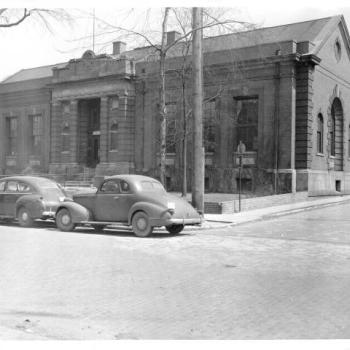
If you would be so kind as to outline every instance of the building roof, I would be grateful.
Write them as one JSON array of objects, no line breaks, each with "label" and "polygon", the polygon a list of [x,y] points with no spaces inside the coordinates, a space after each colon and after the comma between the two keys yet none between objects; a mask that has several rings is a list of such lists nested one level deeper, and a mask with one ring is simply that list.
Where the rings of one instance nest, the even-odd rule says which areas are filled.
[{"label": "building roof", "polygon": [[[329,33],[341,22],[349,41],[349,36],[344,19],[342,15],[329,17],[284,25],[263,28],[223,35],[205,38],[203,42],[203,52],[210,52],[231,49],[236,49],[272,43],[288,41],[303,42],[310,42],[314,44],[312,53],[317,53],[328,37]],[[52,67],[62,68],[68,63],[61,63],[59,64],[21,70],[3,81],[2,83],[10,83],[43,78],[52,76]],[[111,57],[116,58],[124,57],[138,61],[142,61],[156,54],[153,47],[149,46],[133,49]],[[182,47],[180,43],[169,50],[168,57],[175,57],[181,55]]]},{"label": "building roof", "polygon": [[12,75],[1,82],[2,83],[10,83],[24,81],[28,80],[45,78],[53,76],[52,75],[52,68],[56,67],[59,68],[63,67],[68,63],[62,63],[58,64],[50,65],[26,69],[23,69]]},{"label": "building roof", "polygon": [[[335,16],[278,26],[261,28],[229,34],[205,38],[203,41],[203,52],[211,52],[232,49],[236,49],[272,43],[289,41],[302,42],[312,42],[315,46],[313,52],[317,51],[319,45],[324,41],[331,29],[341,21],[345,24],[342,14]],[[155,50],[151,47],[145,47],[127,51],[123,53],[126,57],[135,59],[136,61],[141,60],[155,53]],[[177,47],[170,50],[168,56],[176,56],[181,54],[181,48],[179,44]]]}]

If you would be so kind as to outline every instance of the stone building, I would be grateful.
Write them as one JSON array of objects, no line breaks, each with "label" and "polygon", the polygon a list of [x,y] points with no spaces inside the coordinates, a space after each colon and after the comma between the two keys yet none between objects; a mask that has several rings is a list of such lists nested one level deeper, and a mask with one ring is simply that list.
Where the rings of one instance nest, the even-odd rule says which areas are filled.
[{"label": "stone building", "polygon": [[[204,125],[206,161],[205,184],[208,191],[219,192],[236,192],[238,184],[238,159],[243,150],[242,186],[244,190],[259,193],[282,193],[306,190],[311,194],[350,193],[350,48],[349,34],[343,16],[335,16],[309,21],[207,38],[203,41],[204,59]],[[73,179],[122,173],[140,173],[158,177],[158,169],[158,67],[157,54],[151,46],[128,50],[125,43],[115,41],[112,54],[95,55],[92,51],[85,52],[81,58],[50,66],[22,70],[0,83],[0,167],[3,174],[19,173],[30,166],[36,172],[53,174]],[[183,57],[185,43],[180,42],[170,50],[166,64],[167,74],[166,81],[168,121],[167,154],[167,188],[178,191],[181,184],[183,161],[183,131],[191,110],[190,57]],[[187,162],[188,178],[191,174],[191,130],[187,129],[188,139]],[[179,33],[168,32],[168,44],[177,39]]]}]

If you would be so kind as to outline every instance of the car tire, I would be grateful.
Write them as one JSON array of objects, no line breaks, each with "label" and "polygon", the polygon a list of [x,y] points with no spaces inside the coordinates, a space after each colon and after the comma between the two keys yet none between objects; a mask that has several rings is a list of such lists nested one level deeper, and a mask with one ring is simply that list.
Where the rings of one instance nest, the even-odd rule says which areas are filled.
[{"label": "car tire", "polygon": [[141,211],[138,211],[133,215],[132,220],[132,227],[134,234],[138,237],[147,237],[151,235],[153,231],[153,227],[150,225],[150,221],[148,216],[145,212]]},{"label": "car tire", "polygon": [[170,234],[174,235],[178,234],[184,229],[184,225],[182,224],[173,224],[175,225],[166,226],[166,229]]},{"label": "car tire", "polygon": [[93,227],[96,232],[100,232],[104,230],[103,229],[105,228],[105,225],[94,224],[90,225]]},{"label": "car tire", "polygon": [[22,227],[29,227],[33,226],[34,222],[34,220],[30,215],[29,211],[24,207],[22,207],[18,210],[18,214],[17,216],[19,224]]},{"label": "car tire", "polygon": [[60,210],[59,211],[56,215],[56,225],[61,231],[65,231],[66,232],[74,230],[75,226],[76,226],[73,221],[72,218],[70,211],[67,209],[64,208]]}]

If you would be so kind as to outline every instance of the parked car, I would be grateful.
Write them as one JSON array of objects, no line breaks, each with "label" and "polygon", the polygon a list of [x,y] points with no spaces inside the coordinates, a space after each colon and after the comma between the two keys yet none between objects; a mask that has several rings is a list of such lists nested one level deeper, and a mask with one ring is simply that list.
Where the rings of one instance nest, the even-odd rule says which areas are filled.
[{"label": "parked car", "polygon": [[43,177],[27,176],[11,176],[0,179],[0,219],[18,219],[19,224],[24,227],[32,226],[35,219],[54,219],[56,211],[60,204],[66,199],[66,195],[62,187],[54,181]]},{"label": "parked car", "polygon": [[121,224],[131,226],[136,236],[142,237],[146,237],[152,234],[154,227],[165,226],[168,232],[172,234],[177,234],[181,232],[185,225],[195,225],[201,223],[201,217],[193,207],[186,201],[179,197],[168,194],[160,182],[152,178],[139,175],[115,175],[104,180],[95,193],[91,193],[77,194],[73,196],[73,202],[65,202],[61,204],[57,210],[56,217],[56,221],[57,227],[63,231],[70,231],[74,229],[77,224],[91,224],[95,229],[100,230],[109,225],[114,224]]}]

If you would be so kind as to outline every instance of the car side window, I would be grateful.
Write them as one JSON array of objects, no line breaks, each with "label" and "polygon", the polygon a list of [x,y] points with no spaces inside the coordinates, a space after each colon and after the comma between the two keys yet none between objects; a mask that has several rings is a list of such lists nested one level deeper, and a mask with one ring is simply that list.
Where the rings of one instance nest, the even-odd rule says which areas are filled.
[{"label": "car side window", "polygon": [[9,192],[17,192],[18,190],[18,182],[16,181],[8,181],[7,184],[6,191]]},{"label": "car side window", "polygon": [[6,182],[5,181],[1,181],[0,184],[0,192],[3,192],[5,189],[5,184]]},{"label": "car side window", "polygon": [[106,180],[108,181],[104,182],[102,186],[100,191],[106,193],[120,193],[120,191],[119,184],[114,180]]},{"label": "car side window", "polygon": [[21,181],[18,185],[18,191],[24,193],[28,193],[32,192],[32,189],[30,185],[22,182]]},{"label": "car side window", "polygon": [[121,193],[130,193],[130,187],[128,183],[124,180],[121,180],[120,183]]}]

